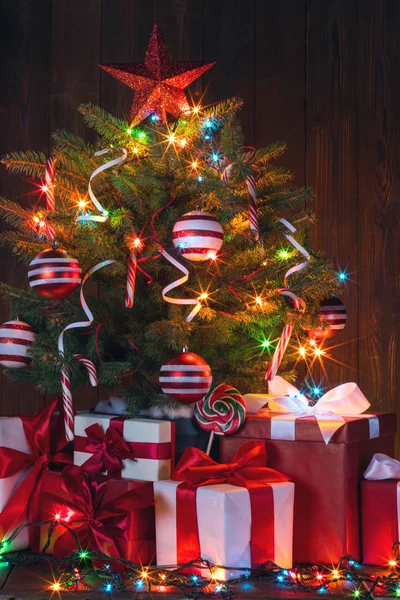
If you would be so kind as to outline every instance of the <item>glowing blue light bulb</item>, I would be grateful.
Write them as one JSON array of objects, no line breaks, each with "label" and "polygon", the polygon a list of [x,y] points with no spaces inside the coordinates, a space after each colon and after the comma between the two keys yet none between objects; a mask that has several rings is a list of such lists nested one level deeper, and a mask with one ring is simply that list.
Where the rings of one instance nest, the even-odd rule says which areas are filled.
[{"label": "glowing blue light bulb", "polygon": [[205,127],[211,127],[212,125],[212,121],[209,119],[204,122]]},{"label": "glowing blue light bulb", "polygon": [[152,114],[151,117],[151,121],[153,121],[154,122],[159,120],[159,119],[158,115],[154,114]]},{"label": "glowing blue light bulb", "polygon": [[284,577],[285,576],[288,576],[289,575],[289,571],[285,569],[283,572]]},{"label": "glowing blue light bulb", "polygon": [[196,583],[199,579],[199,576],[195,575],[192,575],[191,578],[192,582]]},{"label": "glowing blue light bulb", "polygon": [[348,278],[348,276],[346,272],[344,271],[339,271],[338,276],[339,280],[342,282],[347,280]]},{"label": "glowing blue light bulb", "polygon": [[312,388],[312,392],[314,395],[319,396],[321,393],[320,387],[316,386]]},{"label": "glowing blue light bulb", "polygon": [[210,135],[206,135],[205,134],[204,139],[207,140],[211,139],[211,136]]},{"label": "glowing blue light bulb", "polygon": [[214,587],[214,591],[218,593],[218,592],[222,591],[223,587],[222,589],[222,585],[219,584]]},{"label": "glowing blue light bulb", "polygon": [[200,174],[198,177],[198,181],[200,182],[204,179],[203,178]]},{"label": "glowing blue light bulb", "polygon": [[282,582],[284,579],[283,575],[278,575],[277,578],[278,581]]},{"label": "glowing blue light bulb", "polygon": [[219,155],[216,153],[215,152],[212,156],[212,160],[215,162],[218,162],[219,160]]},{"label": "glowing blue light bulb", "polygon": [[140,579],[136,581],[135,584],[138,588],[139,588],[143,587],[144,583],[145,582],[141,579]]},{"label": "glowing blue light bulb", "polygon": [[107,583],[105,587],[105,591],[108,592],[112,591],[112,585],[111,583]]}]

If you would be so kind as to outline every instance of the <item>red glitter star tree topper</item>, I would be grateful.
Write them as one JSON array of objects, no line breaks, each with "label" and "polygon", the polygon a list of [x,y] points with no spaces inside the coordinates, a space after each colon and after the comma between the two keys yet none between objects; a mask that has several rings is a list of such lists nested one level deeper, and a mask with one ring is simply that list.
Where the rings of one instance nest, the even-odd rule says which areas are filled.
[{"label": "red glitter star tree topper", "polygon": [[168,50],[157,24],[154,23],[143,64],[111,64],[99,65],[104,70],[133,89],[135,93],[130,112],[130,120],[134,126],[153,113],[166,122],[168,113],[177,118],[185,111],[190,109],[186,96],[183,90],[206,71],[213,66],[215,62],[205,64],[188,62],[172,62]]}]

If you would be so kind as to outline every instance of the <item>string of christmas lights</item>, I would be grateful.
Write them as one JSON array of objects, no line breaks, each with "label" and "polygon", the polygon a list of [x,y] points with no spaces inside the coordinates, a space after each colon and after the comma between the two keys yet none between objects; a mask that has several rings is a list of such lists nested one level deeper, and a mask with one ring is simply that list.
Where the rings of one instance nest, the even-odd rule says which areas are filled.
[{"label": "string of christmas lights", "polygon": [[[271,561],[265,563],[258,568],[250,569],[217,565],[201,558],[182,565],[167,565],[163,566],[139,565],[124,559],[112,557],[99,551],[82,548],[75,531],[57,513],[52,519],[38,523],[27,523],[20,526],[10,535],[0,543],[0,567],[31,566],[43,562],[50,564],[53,570],[55,579],[48,587],[55,592],[75,592],[85,585],[92,586],[93,576],[101,580],[102,590],[106,593],[131,589],[142,591],[163,593],[176,589],[184,596],[196,599],[204,597],[220,598],[228,600],[247,589],[254,582],[274,584],[277,588],[290,588],[293,592],[322,593],[337,591],[337,586],[341,585],[340,593],[349,597],[371,599],[383,594],[389,594],[396,598],[400,597],[400,542],[394,543],[387,573],[366,571],[352,556],[343,556],[337,565],[329,566],[325,565],[295,566],[290,569],[283,569]],[[44,544],[42,552],[19,555],[10,552],[12,542],[24,528],[48,526],[47,538]],[[59,558],[46,554],[56,527],[63,527],[73,536],[77,549],[66,557]],[[234,571],[242,574],[228,581],[221,581],[221,572]],[[199,574],[199,569],[207,569],[210,574],[207,578]]]}]

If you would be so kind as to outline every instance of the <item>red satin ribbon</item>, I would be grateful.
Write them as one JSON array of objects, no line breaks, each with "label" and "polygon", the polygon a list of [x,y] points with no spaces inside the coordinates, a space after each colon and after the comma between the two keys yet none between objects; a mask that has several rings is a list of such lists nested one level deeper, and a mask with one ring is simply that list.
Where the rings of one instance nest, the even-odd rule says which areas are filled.
[{"label": "red satin ribbon", "polygon": [[[89,478],[81,467],[73,466],[66,466],[62,473],[62,487],[66,494],[45,494],[45,501],[53,502],[56,507],[60,507],[61,518],[66,517],[66,524],[76,535],[82,548],[101,551],[111,557],[122,558],[127,558],[129,538],[129,515],[134,510],[150,507],[154,502],[151,486],[144,486],[139,489],[129,490],[111,501],[105,501],[107,489],[113,482],[101,476],[96,478]],[[55,542],[53,552],[54,556],[59,557],[67,556],[77,549],[74,538],[66,529]]]},{"label": "red satin ribbon", "polygon": [[123,427],[125,419],[117,417],[110,419],[110,424],[105,433],[99,424],[96,423],[85,429],[87,437],[79,436],[75,437],[74,445],[75,451],[91,453],[92,455],[82,466],[87,473],[94,474],[105,471],[112,477],[121,477],[121,473],[123,466],[122,461],[128,459],[132,460],[141,459],[167,460],[172,458],[172,450],[173,442],[158,443],[142,442],[128,442],[123,439]]},{"label": "red satin ribbon", "polygon": [[201,552],[198,528],[196,505],[196,493],[198,487],[223,483],[246,488],[249,493],[251,509],[251,557],[252,567],[274,559],[274,516],[273,493],[270,483],[290,481],[286,476],[273,469],[266,468],[266,451],[264,443],[250,441],[243,444],[234,457],[232,463],[222,464],[217,463],[198,448],[187,448],[177,465],[171,479],[184,482],[177,487],[177,561],[180,565],[201,557]]},{"label": "red satin ribbon", "polygon": [[[4,538],[21,524],[36,520],[36,510],[38,506],[38,498],[40,494],[40,487],[39,483],[44,470],[48,469],[49,464],[53,462],[64,463],[72,462],[70,455],[59,452],[67,443],[64,434],[60,434],[60,428],[56,425],[57,435],[52,437],[56,440],[53,446],[50,425],[51,420],[58,403],[58,398],[42,410],[38,415],[20,417],[31,454],[25,453],[16,449],[0,446],[0,478],[7,478],[27,469],[31,469],[28,474],[18,487],[0,514],[0,539]],[[38,529],[30,528],[29,533],[30,547],[36,551],[38,547]]]}]

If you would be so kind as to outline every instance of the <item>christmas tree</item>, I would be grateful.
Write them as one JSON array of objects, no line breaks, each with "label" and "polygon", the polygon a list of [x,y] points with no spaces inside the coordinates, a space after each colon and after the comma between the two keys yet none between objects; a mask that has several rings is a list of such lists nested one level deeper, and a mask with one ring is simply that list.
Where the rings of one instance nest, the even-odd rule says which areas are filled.
[{"label": "christmas tree", "polygon": [[[213,385],[226,381],[243,392],[263,389],[264,377],[286,323],[293,326],[292,341],[282,359],[280,374],[293,380],[305,329],[317,326],[320,302],[334,293],[340,283],[329,261],[320,253],[311,251],[310,229],[314,215],[304,208],[312,196],[311,190],[295,187],[292,174],[274,162],[286,149],[281,141],[257,150],[245,146],[240,121],[241,100],[233,98],[208,107],[188,104],[183,88],[210,67],[169,62],[167,51],[155,28],[144,66],[103,66],[108,71],[135,89],[135,102],[128,122],[89,104],[79,108],[87,125],[98,133],[98,141],[91,144],[64,130],[53,133],[52,174],[45,180],[47,157],[41,152],[12,152],[1,161],[10,172],[35,179],[39,195],[28,209],[8,199],[1,199],[1,215],[12,228],[1,235],[1,242],[27,264],[56,240],[59,247],[78,260],[84,274],[103,261],[114,261],[97,271],[84,291],[85,299],[95,318],[89,327],[65,332],[63,352],[59,351],[59,335],[68,324],[86,320],[78,290],[59,301],[56,293],[50,300],[37,293],[41,286],[33,285],[29,291],[1,284],[0,293],[10,305],[12,315],[29,324],[37,334],[29,353],[33,363],[26,369],[7,369],[7,375],[15,381],[29,382],[45,393],[57,393],[61,390],[60,372],[67,369],[73,387],[87,381],[87,373],[75,355],[87,357],[96,367],[99,384],[118,391],[128,400],[131,414],[153,405],[171,403],[157,382],[160,368],[170,357],[188,347],[207,361],[213,373]],[[208,236],[190,229],[197,216],[181,217],[195,210],[211,224]],[[152,79],[144,81],[143,68],[152,71]],[[310,256],[305,262],[300,250],[305,248]],[[304,268],[285,274],[304,261]],[[280,220],[284,216],[293,228]]]}]

